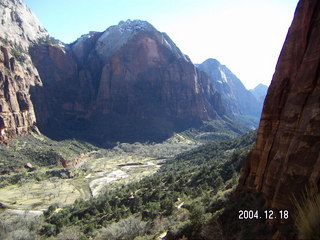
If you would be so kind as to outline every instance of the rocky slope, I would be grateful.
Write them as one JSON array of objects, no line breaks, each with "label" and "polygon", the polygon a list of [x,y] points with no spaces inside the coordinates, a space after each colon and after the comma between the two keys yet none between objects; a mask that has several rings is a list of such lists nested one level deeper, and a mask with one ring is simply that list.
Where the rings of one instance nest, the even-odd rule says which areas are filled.
[{"label": "rocky slope", "polygon": [[33,47],[30,52],[34,63],[39,71],[44,86],[32,89],[33,101],[36,109],[38,125],[43,132],[53,137],[63,138],[68,136],[83,137],[90,140],[103,142],[107,140],[132,141],[160,140],[168,137],[175,131],[180,131],[190,127],[199,125],[202,121],[218,118],[225,113],[220,97],[207,75],[199,71],[192,63],[177,47],[165,33],[160,33],[148,22],[136,20],[132,21],[128,20],[111,27],[104,32],[92,32],[83,36],[73,43],[62,47],[49,44],[43,44]]},{"label": "rocky slope", "polygon": [[217,90],[221,95],[222,102],[225,107],[227,112],[231,115],[244,115],[253,116],[257,118],[260,118],[262,108],[262,104],[257,101],[251,92],[247,90],[240,80],[224,65],[222,65],[215,59],[207,59],[207,60],[196,66],[201,70],[207,73],[210,77],[211,82],[215,85]]},{"label": "rocky slope", "polygon": [[293,214],[292,195],[300,201],[306,187],[311,194],[319,193],[320,185],[320,100],[320,74],[319,70],[320,62],[320,16],[320,2],[316,0],[301,0],[298,5],[293,22],[290,28],[283,48],[277,64],[275,73],[265,101],[257,139],[255,146],[248,158],[240,179],[239,186],[240,191],[248,189],[255,192],[261,193],[265,201],[265,205],[270,208],[289,210]]},{"label": "rocky slope", "polygon": [[31,86],[41,86],[41,81],[38,75],[37,69],[32,64],[28,51],[28,47],[42,38],[46,38],[47,34],[45,30],[40,25],[38,21],[28,8],[24,5],[22,1],[16,0],[5,0],[0,2],[0,49],[1,47],[0,56],[0,142],[6,141],[14,135],[28,132],[32,130],[36,130],[36,120],[33,105],[30,99],[29,90]]}]

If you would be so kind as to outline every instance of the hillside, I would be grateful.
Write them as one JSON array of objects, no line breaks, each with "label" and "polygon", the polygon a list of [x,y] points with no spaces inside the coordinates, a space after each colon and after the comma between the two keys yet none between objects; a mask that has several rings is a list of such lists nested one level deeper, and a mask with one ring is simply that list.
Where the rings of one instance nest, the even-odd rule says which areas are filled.
[{"label": "hillside", "polygon": [[[158,172],[150,176],[128,184],[123,184],[114,189],[108,189],[106,193],[86,201],[79,200],[69,207],[55,211],[58,205],[52,205],[45,214],[45,218],[38,221],[44,221],[28,234],[40,234],[44,236],[49,236],[59,234],[60,237],[65,237],[72,233],[75,238],[82,236],[93,236],[97,239],[107,238],[112,239],[132,239],[140,235],[146,237],[142,239],[150,239],[166,230],[168,237],[173,236],[187,235],[194,239],[199,239],[202,235],[197,230],[207,222],[213,214],[218,214],[212,207],[214,203],[223,201],[233,191],[241,165],[252,145],[257,133],[253,132],[236,139],[223,141],[216,141],[184,153],[164,163]],[[190,230],[191,225],[198,229]],[[10,231],[2,237],[11,235]],[[128,226],[122,229],[124,225]]]}]

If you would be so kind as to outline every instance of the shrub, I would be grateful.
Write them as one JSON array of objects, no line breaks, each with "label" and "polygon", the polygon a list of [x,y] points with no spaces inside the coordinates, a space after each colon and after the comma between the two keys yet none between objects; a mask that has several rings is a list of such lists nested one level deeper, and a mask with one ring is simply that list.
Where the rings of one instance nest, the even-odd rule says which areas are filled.
[{"label": "shrub", "polygon": [[34,240],[38,239],[35,232],[31,232],[26,229],[18,229],[14,231],[9,233],[7,237],[4,239],[24,240]]},{"label": "shrub", "polygon": [[34,240],[39,239],[37,236],[37,232],[39,227],[42,223],[42,217],[38,217],[30,216],[26,213],[25,215],[12,215],[9,213],[3,212],[5,213],[0,214],[0,239],[4,239],[27,240]]},{"label": "shrub", "polygon": [[320,194],[317,195],[312,197],[309,196],[305,197],[302,203],[295,201],[295,205],[297,210],[297,213],[295,221],[295,225],[298,231],[298,239],[320,239]]},{"label": "shrub", "polygon": [[13,48],[11,51],[11,55],[18,61],[20,62],[24,62],[26,59],[26,57],[22,50]]},{"label": "shrub", "polygon": [[98,239],[104,239],[117,240],[115,239],[131,240],[138,236],[144,235],[147,231],[148,226],[146,222],[141,221],[139,218],[135,218],[131,216],[131,217],[118,221],[120,222],[113,223],[106,228],[103,228],[97,238]]},{"label": "shrub", "polygon": [[45,223],[40,230],[40,233],[41,235],[52,236],[57,234],[57,229],[55,225],[47,223]]},{"label": "shrub", "polygon": [[205,221],[205,215],[204,217],[205,212],[203,206],[197,203],[193,203],[190,207],[190,219],[191,223],[194,227],[195,228],[199,227],[203,225]]},{"label": "shrub", "polygon": [[77,227],[71,227],[67,228],[63,228],[63,230],[57,236],[57,240],[72,240],[81,239],[82,235],[80,229]]},{"label": "shrub", "polygon": [[61,43],[61,42],[53,37],[47,35],[46,37],[41,38],[38,40],[38,44],[44,44],[57,45]]}]

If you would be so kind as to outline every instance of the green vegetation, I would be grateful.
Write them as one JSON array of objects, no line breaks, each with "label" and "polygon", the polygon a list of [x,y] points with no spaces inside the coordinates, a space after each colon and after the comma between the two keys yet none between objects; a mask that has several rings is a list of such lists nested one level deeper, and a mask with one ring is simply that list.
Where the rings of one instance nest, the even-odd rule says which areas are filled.
[{"label": "green vegetation", "polygon": [[[203,124],[200,128],[196,129],[192,128],[187,130],[183,132],[184,135],[197,141],[203,142],[207,142],[219,140],[225,140],[234,138],[244,134],[254,129],[258,125],[257,122],[251,119],[249,121],[248,117],[238,117],[242,121],[235,120],[229,117],[225,116],[222,120],[218,119],[216,120],[212,120]],[[250,125],[252,127],[246,127]]]},{"label": "green vegetation", "polygon": [[263,199],[262,194],[259,194],[251,192],[242,192],[235,198],[225,197],[215,197],[215,201],[213,201],[210,207],[210,211],[215,213],[209,223],[204,228],[204,232],[209,232],[213,239],[271,239],[275,231],[272,226],[266,224],[266,219],[239,219],[239,210],[257,210],[262,214],[264,210],[268,210],[263,207]]},{"label": "green vegetation", "polygon": [[24,50],[22,46],[16,43],[5,38],[0,37],[0,43],[1,41],[4,45],[4,47],[9,47],[11,56],[13,56],[18,62],[23,63],[27,58],[27,56],[25,56],[29,53],[25,50]]},{"label": "green vegetation", "polygon": [[258,128],[260,120],[261,119],[256,117],[245,115],[247,116],[241,115],[236,115],[235,118],[237,121],[239,123],[248,127],[256,129],[257,128]]},{"label": "green vegetation", "polygon": [[41,135],[33,135],[28,135],[18,136],[11,140],[8,145],[0,145],[0,174],[6,174],[16,172],[27,171],[24,167],[26,163],[31,163],[33,167],[56,166],[60,159],[64,159],[71,162],[82,153],[92,151],[97,149],[96,147],[90,144],[76,140],[66,140],[58,142]]},{"label": "green vegetation", "polygon": [[[224,209],[222,205],[233,191],[237,182],[241,165],[256,138],[256,133],[252,132],[230,140],[248,129],[240,125],[232,130],[233,120],[224,122],[218,121],[203,124],[202,129],[193,129],[180,133],[161,143],[118,143],[111,149],[101,149],[87,143],[75,140],[54,141],[44,136],[34,134],[15,137],[7,146],[0,146],[0,172],[5,175],[0,176],[1,186],[0,193],[3,206],[16,208],[20,213],[26,208],[36,213],[48,208],[42,217],[38,219],[39,225],[35,228],[18,221],[6,229],[4,237],[9,239],[14,234],[14,225],[21,227],[31,239],[87,239],[91,237],[95,239],[152,239],[166,234],[177,238],[199,239],[206,230],[207,223],[214,217],[219,216]],[[78,166],[70,169],[59,169],[56,164],[62,159],[71,162],[80,157],[84,159]],[[2,219],[0,213],[0,226],[6,226],[7,222]],[[33,169],[25,168],[26,163],[32,164]],[[214,140],[215,141],[203,145],[199,144]]]},{"label": "green vegetation", "polygon": [[48,35],[45,37],[41,38],[38,40],[38,44],[47,44],[54,45],[58,45],[62,43],[60,40],[54,38],[54,37]]},{"label": "green vegetation", "polygon": [[26,52],[22,49],[23,48],[19,46],[15,46],[15,47],[11,49],[11,55],[18,61],[22,63],[23,62],[26,60]]},{"label": "green vegetation", "polygon": [[[0,203],[9,208],[13,208],[20,211],[29,210],[40,212],[46,209],[52,204],[58,204],[60,208],[72,204],[77,199],[89,199],[103,193],[106,187],[113,188],[118,185],[139,180],[146,176],[151,175],[158,170],[165,159],[171,158],[177,154],[195,147],[198,143],[180,134],[176,134],[165,142],[161,143],[118,143],[113,149],[97,149],[92,151],[91,145],[75,140],[67,140],[60,142],[53,141],[40,135],[27,135],[18,137],[11,141],[9,146],[4,149],[11,151],[16,155],[20,154],[20,150],[28,152],[27,156],[22,156],[30,161],[34,158],[39,160],[38,166],[32,163],[33,169],[23,168],[18,168],[15,162],[15,168],[8,174],[0,175]],[[64,168],[54,160],[62,158],[67,159],[71,163],[76,157],[78,164],[74,167]],[[58,156],[51,159],[52,165],[45,164],[50,158],[42,159],[37,157],[43,150],[45,154],[48,149],[55,153],[59,153],[52,156]],[[6,161],[10,160],[2,156]],[[14,164],[14,157],[12,161]]]},{"label": "green vegetation", "polygon": [[[213,207],[213,202],[219,202],[231,193],[237,182],[238,172],[243,161],[246,157],[256,137],[256,133],[252,132],[236,139],[213,142],[181,154],[165,163],[158,172],[137,182],[133,182],[126,185],[120,185],[116,188],[108,190],[105,194],[100,195],[87,201],[78,200],[71,206],[57,212],[54,205],[45,212],[45,222],[40,230],[40,234],[47,237],[65,233],[70,228],[78,228],[79,232],[89,237],[91,236],[112,239],[133,239],[144,234],[145,238],[139,239],[149,239],[164,231],[169,230],[168,234],[181,237],[186,236],[191,239],[196,239],[202,234],[199,230],[211,219],[214,214],[218,214]],[[130,227],[124,229],[125,225]]]},{"label": "green vegetation", "polygon": [[19,240],[39,240],[40,238],[37,234],[37,233],[40,229],[38,228],[40,227],[42,222],[43,222],[43,218],[41,217],[35,217],[29,216],[26,214],[19,215],[13,216],[14,215],[4,213],[0,215],[0,239],[7,240],[12,240],[10,239]]}]

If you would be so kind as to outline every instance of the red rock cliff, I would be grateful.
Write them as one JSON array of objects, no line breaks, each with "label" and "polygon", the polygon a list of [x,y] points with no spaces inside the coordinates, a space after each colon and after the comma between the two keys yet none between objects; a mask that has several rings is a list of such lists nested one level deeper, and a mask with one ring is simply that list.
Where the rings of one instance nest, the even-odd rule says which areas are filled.
[{"label": "red rock cliff", "polygon": [[[0,54],[0,142],[6,141],[16,134],[21,134],[29,132],[32,130],[37,130],[35,125],[36,121],[33,105],[30,98],[29,90],[31,85],[41,85],[41,81],[37,75],[37,72],[31,64],[30,58],[25,53],[17,51],[14,46],[4,42],[0,42],[1,49]],[[12,56],[14,52],[17,56]]]},{"label": "red rock cliff", "polygon": [[291,197],[294,195],[299,198],[307,185],[312,193],[319,192],[320,178],[320,27],[320,0],[301,0],[296,10],[294,19],[290,28],[283,48],[277,64],[275,73],[265,101],[256,143],[248,158],[240,179],[239,188],[248,189],[262,193],[268,207],[280,209],[292,209]]},{"label": "red rock cliff", "polygon": [[36,42],[40,39],[48,36],[46,30],[41,27],[37,19],[21,0],[2,0],[0,4],[0,94],[0,142],[6,141],[15,135],[29,132],[37,129],[35,125],[36,119],[33,106],[29,92],[31,86],[41,86],[42,84],[37,71],[32,62],[28,53],[28,47]]},{"label": "red rock cliff", "polygon": [[35,88],[32,94],[36,111],[38,127],[49,136],[60,138],[73,136],[80,137],[97,142],[114,141],[156,141],[165,139],[171,136],[173,132],[200,125],[203,121],[218,118],[225,113],[218,93],[206,74],[198,70],[192,63],[189,58],[180,51],[166,34],[158,32],[152,25],[146,22],[137,20],[128,21],[109,28],[103,33],[92,32],[83,36],[73,43],[62,48],[58,46],[44,45],[35,46],[30,52],[34,63],[40,74],[44,87]]}]

